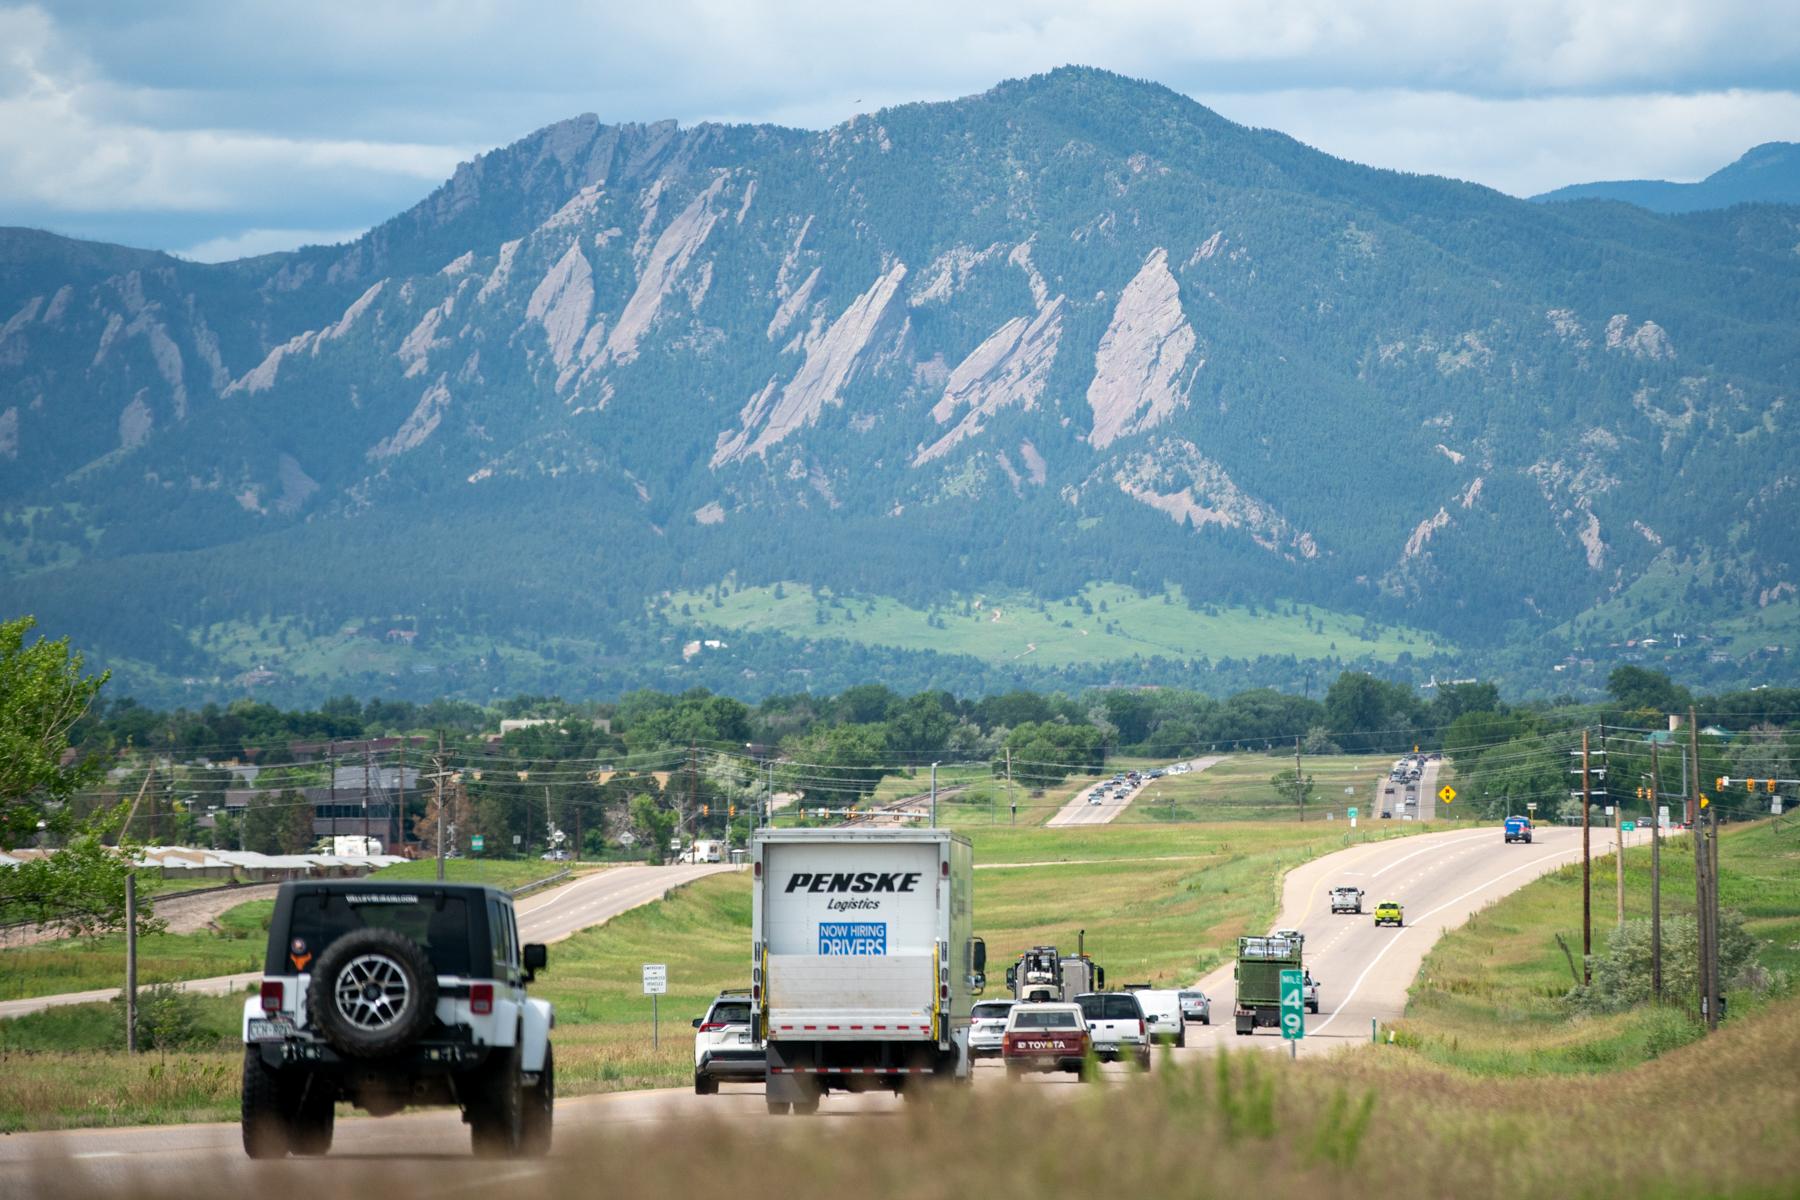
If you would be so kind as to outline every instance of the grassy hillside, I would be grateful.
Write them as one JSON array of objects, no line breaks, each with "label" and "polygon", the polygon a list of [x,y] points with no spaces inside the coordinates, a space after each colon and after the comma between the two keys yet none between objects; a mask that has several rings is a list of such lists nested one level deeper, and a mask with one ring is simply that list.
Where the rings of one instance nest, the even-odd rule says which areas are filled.
[{"label": "grassy hillside", "polygon": [[719,629],[782,633],[793,637],[838,639],[869,645],[967,655],[993,665],[1024,662],[1047,668],[1139,658],[1243,658],[1263,655],[1391,661],[1402,653],[1424,654],[1454,649],[1421,632],[1400,627],[1385,627],[1324,609],[1285,604],[1263,609],[1212,606],[1190,611],[1177,590],[1146,596],[1121,585],[1094,582],[1070,600],[1041,602],[1024,595],[973,595],[932,610],[918,609],[886,597],[847,597],[789,582],[773,586],[672,593],[663,608],[670,618]]}]

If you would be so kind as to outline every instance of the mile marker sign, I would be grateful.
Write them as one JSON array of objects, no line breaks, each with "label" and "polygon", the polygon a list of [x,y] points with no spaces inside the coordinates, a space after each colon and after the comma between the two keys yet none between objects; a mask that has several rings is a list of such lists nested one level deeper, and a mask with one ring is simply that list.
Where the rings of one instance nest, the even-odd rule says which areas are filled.
[{"label": "mile marker sign", "polygon": [[1304,997],[1303,974],[1301,970],[1285,969],[1280,972],[1279,986],[1281,1031],[1284,1039],[1299,1040],[1305,1036]]},{"label": "mile marker sign", "polygon": [[1454,788],[1447,784],[1439,790],[1438,795],[1439,799],[1448,804],[1454,801],[1457,794]]}]

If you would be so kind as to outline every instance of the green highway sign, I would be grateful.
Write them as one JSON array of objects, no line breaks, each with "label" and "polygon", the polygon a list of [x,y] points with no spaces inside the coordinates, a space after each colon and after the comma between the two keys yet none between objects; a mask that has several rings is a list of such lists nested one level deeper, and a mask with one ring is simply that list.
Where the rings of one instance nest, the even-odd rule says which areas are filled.
[{"label": "green highway sign", "polygon": [[1358,810],[1355,806],[1348,809],[1348,817],[1353,820],[1358,817]]},{"label": "green highway sign", "polygon": [[1628,820],[1621,823],[1620,827],[1622,832],[1633,832],[1636,828],[1636,823]]},{"label": "green highway sign", "polygon": [[484,849],[484,835],[476,834],[471,836],[471,850],[476,853],[481,853]]},{"label": "green highway sign", "polygon": [[1303,970],[1285,969],[1280,972],[1279,990],[1281,1031],[1284,1039],[1297,1040],[1305,1037]]}]

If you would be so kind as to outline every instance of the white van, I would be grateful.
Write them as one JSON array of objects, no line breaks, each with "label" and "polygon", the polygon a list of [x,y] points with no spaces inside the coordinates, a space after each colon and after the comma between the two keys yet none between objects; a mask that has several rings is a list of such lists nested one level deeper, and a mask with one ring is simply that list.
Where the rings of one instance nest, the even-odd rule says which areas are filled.
[{"label": "white van", "polygon": [[1170,1042],[1183,1049],[1186,1044],[1186,1023],[1182,1012],[1179,989],[1140,989],[1133,992],[1143,1010],[1152,1042]]}]

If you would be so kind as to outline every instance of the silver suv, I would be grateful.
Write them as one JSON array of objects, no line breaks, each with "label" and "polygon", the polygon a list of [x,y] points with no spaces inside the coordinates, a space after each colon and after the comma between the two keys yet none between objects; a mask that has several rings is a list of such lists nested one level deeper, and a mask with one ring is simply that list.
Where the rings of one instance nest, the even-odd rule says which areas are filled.
[{"label": "silver suv", "polygon": [[540,1155],[550,1148],[554,1102],[551,1004],[525,995],[525,986],[547,962],[542,944],[519,944],[512,898],[504,891],[478,885],[335,880],[284,883],[276,896],[259,996],[244,1003],[241,1118],[244,1149],[252,1158],[323,1155],[332,1145],[334,1104],[342,1099],[380,1117],[413,1104],[447,1104],[461,1107],[477,1154],[497,1156]]},{"label": "silver suv", "polygon": [[724,990],[711,1005],[705,1017],[695,1019],[694,1086],[696,1094],[707,1095],[717,1093],[720,1081],[763,1082],[766,1078],[766,1051],[762,1045],[753,1041],[750,1025],[750,991],[744,990]]}]

